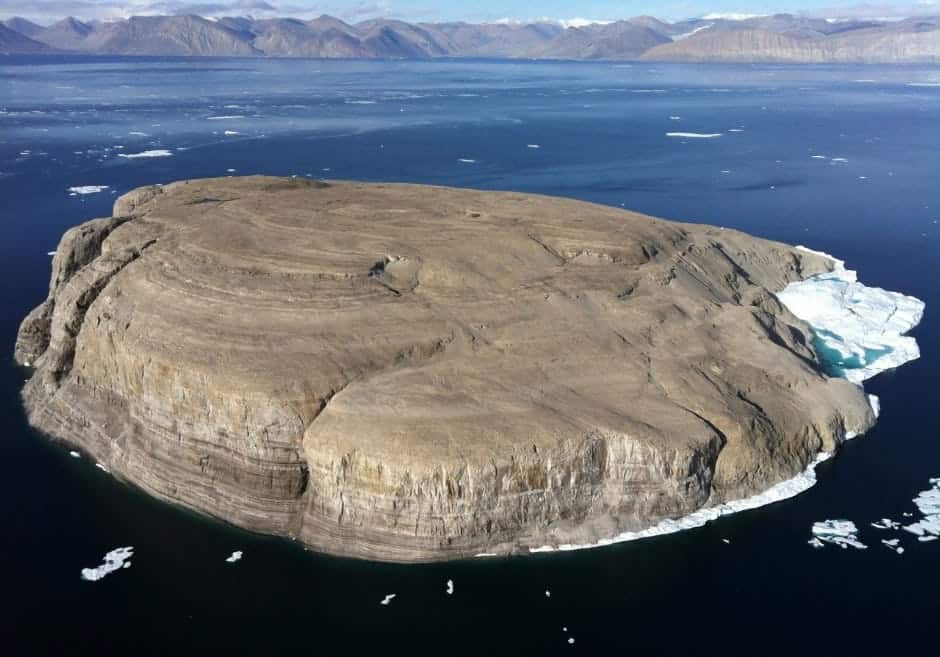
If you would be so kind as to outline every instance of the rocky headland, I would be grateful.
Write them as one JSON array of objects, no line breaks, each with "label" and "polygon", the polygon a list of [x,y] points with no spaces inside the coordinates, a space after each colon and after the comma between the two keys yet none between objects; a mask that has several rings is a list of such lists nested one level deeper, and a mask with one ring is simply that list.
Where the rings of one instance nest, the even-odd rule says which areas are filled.
[{"label": "rocky headland", "polygon": [[720,227],[670,222],[608,207],[544,196],[415,186],[250,177],[198,180],[138,189],[116,200],[112,215],[67,230],[53,258],[49,297],[22,322],[14,356],[35,370],[23,393],[30,420],[40,431],[84,450],[115,475],[159,497],[259,532],[290,536],[322,552],[389,561],[422,561],[526,551],[536,546],[592,542],[756,493],[800,473],[822,452],[834,452],[849,432],[863,432],[875,419],[862,388],[822,372],[809,327],[789,312],[775,296],[790,283],[833,270],[832,260]]}]

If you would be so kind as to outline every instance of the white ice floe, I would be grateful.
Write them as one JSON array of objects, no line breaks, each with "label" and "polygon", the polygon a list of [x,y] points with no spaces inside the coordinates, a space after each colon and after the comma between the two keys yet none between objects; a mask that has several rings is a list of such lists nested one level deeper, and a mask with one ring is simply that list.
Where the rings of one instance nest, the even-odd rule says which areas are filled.
[{"label": "white ice floe", "polygon": [[172,155],[171,151],[163,149],[156,149],[135,153],[126,154],[124,153],[119,153],[118,157],[130,159],[144,158],[167,157]]},{"label": "white ice floe", "polygon": [[830,453],[822,452],[804,471],[792,478],[779,483],[763,492],[747,498],[732,501],[699,510],[681,518],[664,520],[654,526],[641,530],[624,532],[611,538],[602,539],[593,544],[562,544],[557,547],[545,546],[530,549],[530,551],[546,552],[556,549],[562,551],[590,548],[664,535],[699,527],[726,515],[757,508],[793,497],[812,487],[816,481],[815,466],[831,457]]},{"label": "white ice floe", "polygon": [[476,163],[476,159],[464,158],[458,158],[458,161],[462,163],[467,163],[469,164]]},{"label": "white ice floe", "polygon": [[722,133],[706,133],[684,132],[667,132],[666,137],[680,138],[703,139],[710,139],[722,136]]},{"label": "white ice floe", "polygon": [[453,595],[455,589],[453,580],[448,579],[446,585],[446,593],[449,595]]},{"label": "white ice floe", "polygon": [[551,594],[550,590],[545,590],[545,592],[544,592],[546,597],[550,597],[551,595]]},{"label": "white ice floe", "polygon": [[811,531],[813,536],[809,543],[816,548],[820,548],[827,544],[835,545],[843,549],[850,547],[857,549],[867,549],[867,546],[860,542],[857,537],[858,529],[852,521],[844,520],[828,520],[814,523]]},{"label": "white ice floe", "polygon": [[149,136],[148,134],[140,131],[132,131],[127,134],[129,135],[136,136],[140,136],[144,137]]},{"label": "white ice floe", "polygon": [[813,155],[812,154],[811,159],[816,159],[823,160],[827,159],[827,157],[823,155]]},{"label": "white ice floe", "polygon": [[392,600],[393,599],[395,598],[397,594],[393,593],[389,594],[387,594],[380,603],[382,605],[388,606]]},{"label": "white ice floe", "polygon": [[899,546],[900,540],[896,538],[892,539],[882,539],[881,543],[898,554],[903,554],[905,550],[900,544]]},{"label": "white ice floe", "polygon": [[104,557],[102,565],[92,568],[83,568],[81,572],[82,579],[89,581],[96,581],[101,579],[112,572],[125,568],[129,568],[132,565],[130,560],[133,555],[133,547],[121,547],[108,552]]},{"label": "white ice floe", "polygon": [[567,641],[568,641],[568,644],[573,644],[575,643],[575,639],[573,637],[569,637]]},{"label": "white ice floe", "polygon": [[344,100],[345,104],[356,105],[372,105],[376,104],[376,101],[372,100]]},{"label": "white ice floe", "polygon": [[538,144],[527,144],[527,148],[532,149],[539,149],[542,147]]},{"label": "white ice floe", "polygon": [[940,538],[940,479],[930,479],[932,487],[918,494],[913,501],[922,515],[922,519],[909,525],[905,525],[903,529],[908,532],[917,535],[922,543]]},{"label": "white ice floe", "polygon": [[218,116],[211,116],[207,117],[207,120],[233,120],[242,119],[245,117],[242,115],[222,115]]},{"label": "white ice floe", "polygon": [[669,116],[669,120],[677,121],[681,120],[681,116],[673,115],[671,116]]},{"label": "white ice floe", "polygon": [[80,453],[76,451],[72,450],[74,451],[70,451],[69,454],[72,458],[80,458]]},{"label": "white ice floe", "polygon": [[918,299],[899,293],[866,286],[858,282],[856,272],[845,268],[843,261],[802,247],[797,248],[832,260],[834,271],[789,284],[777,297],[794,315],[807,322],[814,330],[820,355],[832,369],[857,385],[883,371],[894,368],[919,357],[920,353],[915,339],[904,335],[921,321],[925,304]]},{"label": "white ice floe", "polygon": [[225,130],[223,135],[230,136],[240,135],[240,132],[231,130]]},{"label": "white ice floe", "polygon": [[893,530],[901,527],[901,523],[895,521],[888,518],[884,518],[879,521],[870,523],[871,526],[877,529],[886,530]]},{"label": "white ice floe", "polygon": [[732,128],[728,130],[728,132],[735,133],[739,133],[743,132],[743,129],[739,128]]},{"label": "white ice floe", "polygon": [[233,551],[229,557],[227,557],[225,561],[229,563],[234,563],[242,559],[243,553],[242,551]]},{"label": "white ice floe", "polygon": [[95,462],[95,467],[103,471],[104,472],[108,473],[109,471],[104,465],[99,462]]},{"label": "white ice floe", "polygon": [[846,163],[849,161],[845,158],[839,157],[833,157],[835,158],[831,158],[831,162],[836,163]]},{"label": "white ice floe", "polygon": [[940,87],[940,82],[910,82],[905,86],[916,87]]},{"label": "white ice floe", "polygon": [[106,185],[87,185],[85,186],[77,186],[69,187],[67,191],[71,194],[80,195],[84,195],[98,193],[110,188]]}]

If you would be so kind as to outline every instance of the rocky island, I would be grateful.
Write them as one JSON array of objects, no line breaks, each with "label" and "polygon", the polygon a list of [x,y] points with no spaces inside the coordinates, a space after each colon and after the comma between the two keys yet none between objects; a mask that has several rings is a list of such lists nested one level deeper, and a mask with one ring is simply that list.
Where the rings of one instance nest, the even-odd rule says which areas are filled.
[{"label": "rocky island", "polygon": [[428,561],[600,540],[757,493],[790,478],[875,420],[872,406],[859,385],[823,372],[813,332],[777,299],[787,285],[834,270],[832,259],[730,230],[666,221],[610,207],[535,195],[416,186],[249,177],[196,180],[138,189],[116,200],[112,215],[67,230],[53,258],[49,296],[21,323],[15,359],[35,369],[23,392],[30,422],[42,432],[82,449],[114,474],[154,495],[254,531],[293,537],[318,551],[386,561]]}]

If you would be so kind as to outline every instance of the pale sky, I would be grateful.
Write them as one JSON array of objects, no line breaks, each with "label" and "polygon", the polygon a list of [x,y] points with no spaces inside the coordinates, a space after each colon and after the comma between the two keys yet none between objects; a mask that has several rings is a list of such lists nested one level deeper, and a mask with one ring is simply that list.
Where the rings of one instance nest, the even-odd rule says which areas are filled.
[{"label": "pale sky", "polygon": [[574,22],[615,20],[647,13],[670,21],[716,14],[758,15],[786,12],[825,17],[892,18],[920,15],[940,15],[940,0],[919,0],[885,1],[862,4],[855,0],[668,0],[657,2],[641,0],[475,0],[471,3],[451,0],[0,0],[0,18],[18,15],[45,23],[70,15],[86,19],[106,19],[139,15],[192,13],[208,16],[232,15],[313,17],[327,13],[351,22],[377,17],[398,18],[409,21],[432,21],[463,20],[471,22],[491,22],[503,19],[526,21],[546,19]]}]

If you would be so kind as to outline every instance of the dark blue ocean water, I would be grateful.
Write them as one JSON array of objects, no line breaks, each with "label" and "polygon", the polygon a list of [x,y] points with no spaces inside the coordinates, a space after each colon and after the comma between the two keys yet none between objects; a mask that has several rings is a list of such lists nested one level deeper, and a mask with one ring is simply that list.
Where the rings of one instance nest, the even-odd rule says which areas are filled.
[{"label": "dark blue ocean water", "polygon": [[[915,510],[910,500],[940,473],[939,331],[932,312],[940,300],[940,86],[940,69],[892,67],[689,66],[506,62],[353,62],[240,60],[3,58],[0,62],[0,343],[8,355],[0,365],[0,442],[4,466],[0,481],[0,564],[0,652],[10,655],[176,655],[387,654],[652,655],[934,654],[940,597],[940,542],[922,544],[903,533],[903,556],[884,548],[868,522]],[[28,429],[17,398],[25,376],[10,359],[18,321],[46,295],[51,252],[64,229],[92,217],[107,216],[115,195],[144,184],[231,173],[235,172],[414,182],[547,193],[631,208],[669,218],[713,223],[830,252],[848,261],[864,281],[925,299],[929,310],[915,334],[924,353],[920,360],[870,381],[866,388],[882,397],[883,415],[876,428],[819,468],[819,485],[794,499],[680,534],[584,552],[420,566],[382,565],[318,556],[284,540],[251,535],[145,497]],[[868,550],[813,549],[807,545],[811,523],[829,518],[854,519]],[[122,544],[136,546],[133,566],[94,584],[80,580],[79,572]],[[100,194],[69,196],[68,187],[107,184]],[[667,137],[666,132],[724,133],[710,140]],[[123,155],[163,149],[172,156],[134,159]],[[246,554],[237,565],[223,561],[236,548]],[[387,608],[377,602],[392,591],[398,595]],[[443,594],[447,579],[455,580],[456,595]]]}]

